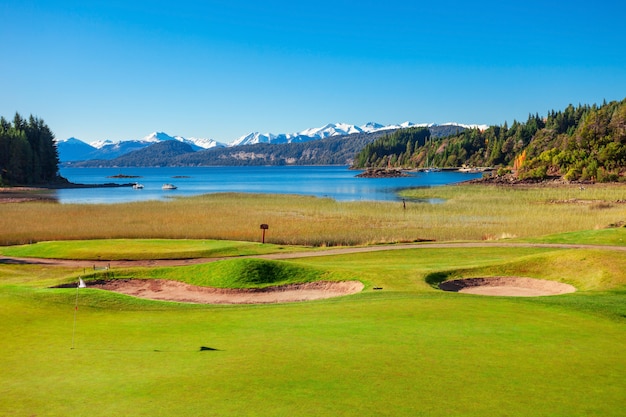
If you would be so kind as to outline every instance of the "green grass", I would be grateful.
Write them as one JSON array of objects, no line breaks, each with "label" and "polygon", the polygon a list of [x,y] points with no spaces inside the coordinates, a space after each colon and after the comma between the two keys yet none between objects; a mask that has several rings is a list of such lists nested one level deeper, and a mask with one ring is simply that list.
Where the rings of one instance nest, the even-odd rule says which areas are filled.
[{"label": "green grass", "polygon": [[[256,287],[289,282],[358,279],[367,285],[361,294],[302,303],[259,305],[199,305],[147,300],[95,289],[49,288],[55,285],[76,281],[83,269],[26,264],[0,263],[0,416],[255,416],[493,416],[622,416],[626,397],[626,255],[616,250],[539,248],[525,247],[435,248],[420,244],[419,248],[274,261],[235,258],[239,255],[306,249],[223,241],[185,240],[83,240],[79,242],[44,242],[31,246],[2,248],[2,254],[93,259],[106,256],[115,259],[149,259],[156,257],[228,256],[234,258],[209,264],[169,268],[130,268],[107,271],[115,278],[168,278],[205,286]],[[488,297],[439,291],[435,285],[445,278],[514,275],[568,282],[580,289],[576,293],[547,297]],[[541,237],[544,224],[529,222],[527,231],[542,243],[587,243],[622,246],[623,229],[590,230]],[[618,208],[585,208],[581,213],[604,213],[592,222],[620,216]],[[323,202],[327,205],[316,219],[331,217],[348,206]],[[462,191],[449,199],[450,206],[466,207]],[[380,215],[375,226],[393,225],[392,217]],[[285,205],[281,213],[296,212],[301,208]],[[350,226],[363,229],[366,225],[355,220]],[[262,199],[258,204],[270,206],[274,203]],[[573,230],[565,224],[561,231]]]},{"label": "green grass", "polygon": [[25,245],[0,247],[0,254],[7,256],[51,258],[62,259],[107,260],[175,259],[181,259],[207,257],[220,257],[254,255],[286,251],[296,251],[305,249],[301,247],[290,247],[252,242],[204,240],[174,239],[109,239],[105,240],[49,241]]},{"label": "green grass", "polygon": [[477,267],[455,269],[451,268],[438,270],[431,276],[427,277],[426,281],[437,284],[443,280],[465,277],[500,276],[522,276],[568,283],[583,291],[597,291],[618,289],[625,286],[626,256],[622,251],[582,250],[576,250],[556,250],[537,253],[526,256],[520,256],[516,259],[508,262],[491,264]]},{"label": "green grass", "polygon": [[523,239],[522,241],[533,243],[571,244],[584,244],[601,245],[626,246],[626,227],[611,228],[595,230],[588,230],[562,233],[534,238]]},{"label": "green grass", "polygon": [[[73,415],[107,416],[114,415],[157,416],[233,415],[284,416],[310,415],[477,416],[492,415],[617,416],[622,412],[624,400],[624,324],[567,308],[508,299],[427,292],[422,294],[383,292],[312,303],[235,307],[176,307],[165,303],[134,301],[129,297],[107,296],[118,303],[83,306],[101,298],[101,291],[89,290],[81,294],[74,349],[71,349],[74,290],[46,290],[65,294],[66,301],[30,290],[6,288],[0,293],[3,343],[0,414],[50,416]],[[219,350],[201,352],[202,345]]]},{"label": "green grass", "polygon": [[332,274],[312,267],[299,265],[290,262],[255,259],[233,259],[213,263],[176,267],[154,268],[133,268],[102,272],[97,272],[86,277],[87,284],[90,278],[100,279],[104,276],[115,279],[133,278],[140,279],[161,279],[181,281],[194,285],[223,288],[261,288],[269,286],[317,281],[330,278]]}]

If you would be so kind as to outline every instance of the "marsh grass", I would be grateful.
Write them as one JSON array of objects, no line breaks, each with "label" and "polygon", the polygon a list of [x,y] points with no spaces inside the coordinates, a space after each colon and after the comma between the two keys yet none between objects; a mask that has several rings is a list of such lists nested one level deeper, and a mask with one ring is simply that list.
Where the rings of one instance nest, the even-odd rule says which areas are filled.
[{"label": "marsh grass", "polygon": [[[461,185],[410,190],[402,194],[407,199],[406,210],[401,202],[338,202],[331,199],[291,195],[241,194],[225,193],[169,200],[106,205],[32,203],[4,204],[0,224],[0,244],[9,245],[48,240],[112,239],[128,238],[215,239],[259,242],[261,238],[260,224],[269,224],[265,242],[290,245],[325,246],[371,244],[428,240],[491,240],[507,238],[525,238],[565,232],[603,228],[626,220],[626,185],[593,185],[582,190],[577,186],[543,187],[506,187]],[[411,201],[411,199],[444,199],[440,205]]]}]

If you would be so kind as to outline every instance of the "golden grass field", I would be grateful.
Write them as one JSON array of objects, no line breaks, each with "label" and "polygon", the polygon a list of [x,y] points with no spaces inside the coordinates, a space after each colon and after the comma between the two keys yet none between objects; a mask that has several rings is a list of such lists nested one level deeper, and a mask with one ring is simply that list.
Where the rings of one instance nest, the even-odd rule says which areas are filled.
[{"label": "golden grass field", "polygon": [[[31,202],[20,204],[2,204],[0,246],[50,240],[133,238],[180,238],[261,241],[260,224],[269,224],[266,241],[271,243],[317,246],[359,245],[430,240],[440,241],[459,240],[490,240],[531,237],[573,231],[599,229],[622,224],[626,219],[626,184],[573,185],[508,187],[470,184],[464,185],[407,190],[403,194],[407,201],[405,209],[402,202],[339,202],[329,199],[304,196],[223,193],[171,200],[102,205]],[[434,198],[443,199],[442,203],[432,204],[415,201]]]}]

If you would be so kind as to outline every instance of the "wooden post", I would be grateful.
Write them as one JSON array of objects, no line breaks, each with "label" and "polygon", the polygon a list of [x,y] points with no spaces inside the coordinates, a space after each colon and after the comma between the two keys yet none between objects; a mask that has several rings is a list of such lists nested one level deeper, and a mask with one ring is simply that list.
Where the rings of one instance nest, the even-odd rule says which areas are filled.
[{"label": "wooden post", "polygon": [[262,242],[264,245],[265,241],[265,233],[268,228],[269,230],[269,226],[266,224],[262,224],[261,223],[260,228],[262,231]]}]

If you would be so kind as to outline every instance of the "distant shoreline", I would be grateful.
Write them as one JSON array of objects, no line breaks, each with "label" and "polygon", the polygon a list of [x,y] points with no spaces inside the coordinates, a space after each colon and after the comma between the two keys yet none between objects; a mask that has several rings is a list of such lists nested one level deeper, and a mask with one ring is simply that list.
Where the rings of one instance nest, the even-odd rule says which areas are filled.
[{"label": "distant shoreline", "polygon": [[29,186],[0,187],[0,203],[14,203],[34,201],[49,202],[57,202],[56,196],[51,195],[51,191],[60,189],[99,188],[109,188],[132,187],[134,183],[117,184],[115,183],[93,184],[80,184],[68,182],[59,182],[61,183],[41,184]]}]

